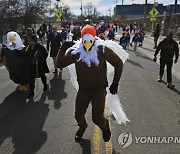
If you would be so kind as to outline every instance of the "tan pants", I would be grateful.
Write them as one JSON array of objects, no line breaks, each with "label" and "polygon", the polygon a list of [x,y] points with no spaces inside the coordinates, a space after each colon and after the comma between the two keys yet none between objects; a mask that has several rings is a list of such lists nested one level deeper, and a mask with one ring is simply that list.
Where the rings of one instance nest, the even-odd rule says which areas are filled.
[{"label": "tan pants", "polygon": [[75,117],[77,121],[77,122],[80,127],[86,123],[85,116],[86,111],[91,101],[92,107],[92,121],[102,130],[104,129],[108,121],[104,118],[105,99],[106,94],[106,90],[104,87],[103,89],[99,89],[91,92],[78,91],[76,99],[75,110]]}]

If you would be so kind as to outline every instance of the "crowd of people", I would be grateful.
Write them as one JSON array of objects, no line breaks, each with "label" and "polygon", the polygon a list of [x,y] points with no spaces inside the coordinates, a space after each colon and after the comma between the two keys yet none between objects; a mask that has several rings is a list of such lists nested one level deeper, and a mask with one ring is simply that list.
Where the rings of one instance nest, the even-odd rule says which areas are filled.
[{"label": "crowd of people", "polygon": [[[3,33],[3,42],[1,54],[1,60],[9,72],[10,79],[19,85],[19,91],[27,91],[29,86],[29,92],[28,99],[33,98],[35,94],[35,80],[41,78],[44,87],[44,91],[46,91],[48,87],[46,73],[50,72],[47,63],[48,54],[53,59],[54,65],[54,73],[57,73],[59,68],[61,72],[63,68],[75,63],[77,81],[79,86],[79,88],[76,100],[75,115],[79,128],[75,136],[75,140],[77,141],[81,139],[88,125],[87,124],[85,118],[85,114],[89,104],[91,101],[93,110],[92,113],[93,121],[103,131],[103,138],[106,143],[111,139],[111,133],[108,120],[104,118],[105,98],[107,92],[105,88],[109,86],[109,90],[112,95],[117,94],[118,86],[121,76],[123,68],[123,62],[128,58],[123,59],[122,57],[127,54],[125,51],[131,45],[136,53],[136,51],[138,46],[143,46],[144,34],[144,29],[135,27],[127,26],[122,27],[122,35],[118,43],[114,44],[115,36],[117,28],[117,25],[111,23],[107,24],[94,24],[93,26],[87,25],[83,26],[73,25],[68,25],[64,27],[51,26],[53,28],[49,31],[41,26],[35,35],[33,28],[28,28],[23,35],[23,40],[17,32],[10,31],[7,34]],[[172,72],[173,58],[175,54],[175,58],[174,63],[177,63],[179,55],[179,50],[178,45],[174,39],[172,33],[168,33],[167,37],[158,44],[159,31],[159,25],[157,25],[154,34],[154,41],[156,49],[153,60],[156,61],[157,54],[161,51],[160,56],[160,71],[158,81],[161,83],[165,65],[167,66],[167,87],[170,88],[175,87],[172,83]],[[110,63],[114,68],[114,77],[110,87],[108,84],[107,77],[107,68],[106,61]],[[113,49],[109,48],[103,43],[105,39],[109,40],[107,45],[114,46],[120,51],[117,54]],[[44,37],[47,36],[47,44],[45,44]]]},{"label": "crowd of people", "polygon": [[[65,31],[65,29],[61,27],[61,32],[57,31],[57,27],[53,25],[52,32],[47,33],[47,45],[39,43],[41,39],[38,42],[38,38],[30,28],[27,29],[27,32],[24,36],[24,43],[20,36],[17,32],[11,31],[6,34],[6,42],[2,49],[1,54],[2,63],[4,64],[9,72],[10,79],[15,83],[19,85],[18,87],[19,91],[27,91],[29,86],[29,94],[26,98],[30,99],[34,97],[35,86],[38,86],[38,84],[35,85],[35,79],[41,78],[44,87],[44,91],[46,91],[48,87],[46,73],[50,73],[47,63],[48,51],[54,62],[54,73],[57,73],[57,67],[61,70],[68,65],[75,64],[76,71],[77,80],[79,87],[76,102],[75,117],[79,126],[79,128],[75,136],[75,140],[79,141],[82,137],[87,127],[87,124],[85,118],[85,113],[90,102],[92,102],[92,106],[93,110],[92,114],[94,123],[103,131],[103,138],[106,143],[111,139],[111,132],[109,126],[109,121],[104,116],[106,91],[106,87],[108,87],[106,61],[108,61],[115,69],[114,79],[109,88],[110,94],[113,95],[117,94],[118,85],[123,69],[123,62],[128,58],[128,54],[121,50],[123,49],[117,44],[115,44],[117,49],[122,52],[117,55],[116,52],[109,48],[99,39],[97,37],[98,32],[95,26],[85,25],[80,32],[78,27],[67,26]],[[120,117],[124,123],[128,121],[127,117]],[[67,41],[67,36],[72,34],[73,34],[71,40]],[[107,43],[113,46],[112,40]],[[103,29],[103,26],[99,27],[98,31]],[[122,54],[126,58],[120,58]],[[82,41],[78,41],[81,36]],[[68,35],[65,34],[66,31]]]}]

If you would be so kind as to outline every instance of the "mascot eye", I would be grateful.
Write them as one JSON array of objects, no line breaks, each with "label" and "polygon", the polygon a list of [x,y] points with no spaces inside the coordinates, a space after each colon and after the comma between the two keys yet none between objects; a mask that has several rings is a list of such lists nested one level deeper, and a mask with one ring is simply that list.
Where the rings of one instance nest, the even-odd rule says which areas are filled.
[{"label": "mascot eye", "polygon": [[91,39],[90,41],[91,45],[93,42]]},{"label": "mascot eye", "polygon": [[84,40],[84,45],[86,42],[86,40]]}]

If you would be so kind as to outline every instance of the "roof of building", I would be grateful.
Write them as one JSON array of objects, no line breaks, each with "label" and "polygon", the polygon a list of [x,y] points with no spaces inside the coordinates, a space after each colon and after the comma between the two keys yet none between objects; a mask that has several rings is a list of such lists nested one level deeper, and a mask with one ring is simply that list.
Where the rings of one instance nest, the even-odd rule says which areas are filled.
[{"label": "roof of building", "polygon": [[[135,15],[133,16],[138,15],[142,15],[144,14],[144,10],[145,4],[135,4],[131,5],[116,5],[118,6],[113,9],[116,10],[117,7],[117,13],[116,11],[113,12],[117,15]],[[162,4],[158,4],[158,7],[156,7],[157,11],[158,9],[159,15],[163,15],[163,12],[166,10],[170,10],[167,12],[173,13],[174,5],[171,5],[165,6]],[[149,11],[154,7],[154,4],[147,4],[147,15],[149,15]],[[177,5],[176,12],[179,13],[180,13],[180,5]]]}]

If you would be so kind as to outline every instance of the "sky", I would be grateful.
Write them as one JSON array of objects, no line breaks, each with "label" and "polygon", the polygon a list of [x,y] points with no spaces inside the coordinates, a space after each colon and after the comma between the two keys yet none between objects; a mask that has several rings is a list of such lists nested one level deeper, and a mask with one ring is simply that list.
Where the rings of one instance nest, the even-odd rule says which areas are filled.
[{"label": "sky", "polygon": [[[111,10],[111,15],[113,15],[113,11],[115,4],[115,0],[82,0],[82,4],[85,5],[90,2],[92,2],[93,6],[98,9],[96,10],[101,13],[103,15],[110,15],[110,11],[107,10]],[[61,5],[62,3],[67,4],[70,8],[70,9],[74,14],[79,15],[80,15],[80,12],[81,0],[60,0]],[[124,0],[124,4],[144,4],[145,2],[145,0]],[[155,1],[158,1],[159,4],[163,4],[166,5],[170,4],[174,4],[175,0],[156,0]],[[121,5],[122,4],[122,0],[117,0],[117,4]],[[149,0],[148,1],[148,3],[154,3],[154,1],[154,0]],[[52,3],[56,3],[56,0],[52,0]],[[180,4],[180,0],[178,2],[178,4]]]}]

